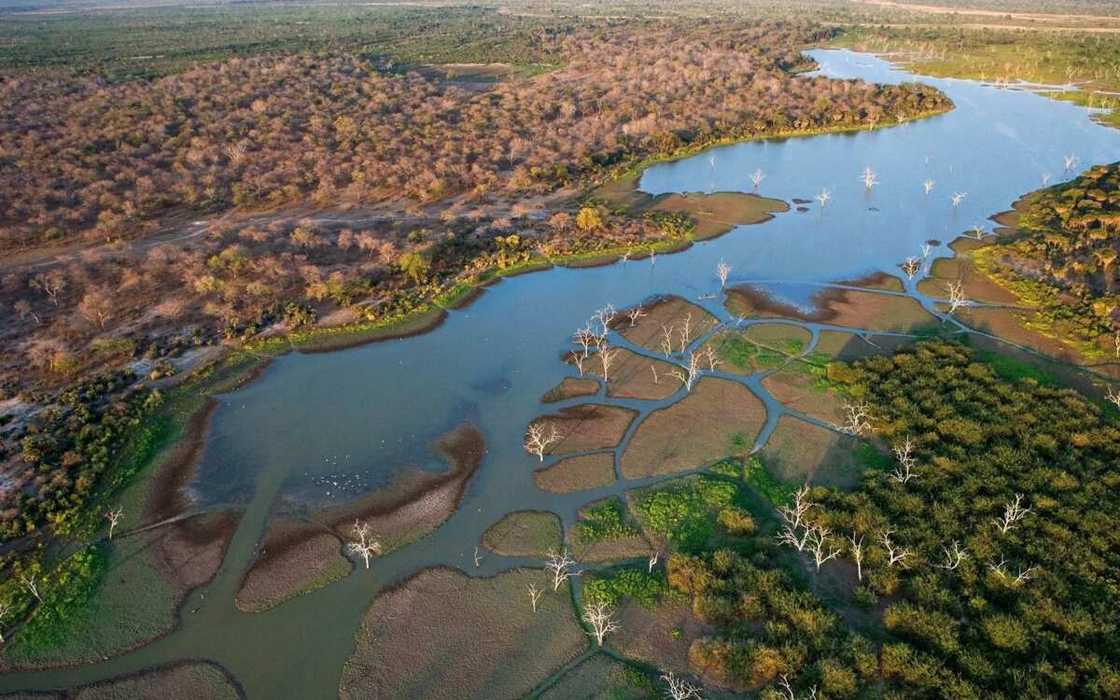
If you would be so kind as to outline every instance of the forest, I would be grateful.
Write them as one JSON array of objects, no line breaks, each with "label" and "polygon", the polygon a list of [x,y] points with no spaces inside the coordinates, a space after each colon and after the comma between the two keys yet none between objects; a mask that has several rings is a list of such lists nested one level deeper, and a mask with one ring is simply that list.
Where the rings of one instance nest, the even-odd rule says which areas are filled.
[{"label": "forest", "polygon": [[978,267],[1029,303],[1038,307],[1043,318],[1052,323],[1059,322],[1080,340],[1091,342],[1115,334],[1120,318],[1120,299],[1116,290],[1116,262],[1119,254],[1115,238],[1120,226],[1120,163],[1093,167],[1068,182],[1031,193],[1015,206],[1020,213],[1014,232],[997,238],[991,245],[972,252]]}]

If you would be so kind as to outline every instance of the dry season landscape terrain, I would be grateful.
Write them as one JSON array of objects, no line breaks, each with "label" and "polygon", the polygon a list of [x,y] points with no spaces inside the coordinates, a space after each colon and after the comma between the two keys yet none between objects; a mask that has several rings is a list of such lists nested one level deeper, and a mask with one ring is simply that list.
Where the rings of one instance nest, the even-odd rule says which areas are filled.
[{"label": "dry season landscape terrain", "polygon": [[0,0],[0,697],[461,698],[1120,698],[1120,447],[1120,2],[1083,0],[695,0],[207,3]]}]

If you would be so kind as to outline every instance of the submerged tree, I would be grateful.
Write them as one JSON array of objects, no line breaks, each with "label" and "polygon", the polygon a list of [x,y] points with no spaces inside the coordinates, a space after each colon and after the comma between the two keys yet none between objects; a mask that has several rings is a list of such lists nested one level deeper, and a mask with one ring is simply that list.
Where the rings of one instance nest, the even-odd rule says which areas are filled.
[{"label": "submerged tree", "polygon": [[589,635],[596,639],[597,645],[602,646],[605,636],[610,633],[615,632],[620,628],[615,618],[613,609],[603,601],[599,601],[586,607],[583,619],[591,628]]},{"label": "submerged tree", "polygon": [[539,460],[543,463],[543,457],[549,446],[558,441],[561,437],[555,426],[548,426],[547,432],[543,423],[533,423],[528,426],[523,445],[527,451],[538,456]]},{"label": "submerged tree", "polygon": [[370,567],[370,560],[372,556],[379,555],[382,551],[382,547],[380,543],[371,537],[371,528],[369,524],[355,520],[352,530],[354,535],[357,539],[349,543],[348,548],[350,552],[363,558],[367,571]]}]

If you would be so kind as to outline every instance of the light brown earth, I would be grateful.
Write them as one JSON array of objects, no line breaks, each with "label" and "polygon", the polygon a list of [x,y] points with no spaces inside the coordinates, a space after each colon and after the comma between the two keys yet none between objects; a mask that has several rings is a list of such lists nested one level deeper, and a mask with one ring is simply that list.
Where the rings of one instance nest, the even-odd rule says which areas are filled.
[{"label": "light brown earth", "polygon": [[593,379],[566,377],[561,383],[544,394],[541,401],[545,403],[553,403],[584,396],[595,395],[599,389],[599,383]]},{"label": "light brown earth", "polygon": [[634,478],[678,472],[700,467],[720,459],[728,454],[732,437],[739,433],[753,440],[765,422],[766,412],[762,402],[744,386],[727,380],[705,377],[697,382],[688,396],[671,406],[652,412],[636,430],[622,457],[621,469],[624,476]]},{"label": "light brown earth", "polygon": [[929,297],[948,298],[947,283],[960,281],[966,297],[973,301],[995,304],[1017,305],[1021,302],[1016,295],[999,285],[986,275],[976,270],[971,260],[960,256],[952,258],[939,258],[933,264],[930,276],[918,283],[918,290]]},{"label": "light brown earth", "polygon": [[603,452],[593,454],[564,458],[543,469],[534,472],[534,480],[539,488],[555,493],[566,493],[597,488],[615,482],[614,452]]},{"label": "light brown earth", "polygon": [[862,473],[862,468],[853,451],[855,444],[853,439],[789,416],[782,416],[761,453],[764,464],[774,477],[784,482],[796,484],[810,483],[842,488],[855,485]]},{"label": "light brown earth", "polygon": [[715,326],[719,322],[716,318],[701,308],[678,297],[663,297],[643,306],[647,315],[639,320],[631,328],[629,320],[624,313],[619,313],[614,322],[615,329],[629,341],[655,353],[662,352],[663,327],[672,328],[673,347],[675,351],[679,351],[681,344],[681,335],[686,320],[689,320],[689,332],[686,342],[691,342]]},{"label": "light brown earth", "polygon": [[[555,593],[541,570],[509,572],[487,579],[472,579],[457,571],[442,568],[423,571],[399,586],[381,594],[370,607],[357,634],[354,653],[343,668],[339,696],[342,700],[369,699],[498,700],[523,697],[541,682],[588,647],[588,639],[576,620],[567,583]],[[531,610],[527,587],[531,582],[546,589],[535,613]]]},{"label": "light brown earth", "polygon": [[641,558],[647,558],[653,553],[653,546],[641,535],[636,535],[631,537],[612,539],[589,543],[580,543],[570,536],[568,545],[572,555],[577,561],[590,562],[615,562]]},{"label": "light brown earth", "polygon": [[561,547],[562,534],[560,520],[554,513],[540,511],[517,511],[508,514],[485,531],[482,538],[484,546],[497,554],[508,556],[544,557],[551,550],[557,550]]},{"label": "light brown earth", "polygon": [[534,420],[534,424],[544,424],[546,432],[554,427],[561,436],[559,441],[551,445],[545,454],[559,454],[597,450],[612,448],[619,444],[626,430],[637,413],[629,409],[620,407],[595,404],[583,404],[562,409],[558,412],[540,417]]},{"label": "light brown earth", "polygon": [[352,563],[343,553],[344,542],[338,535],[318,524],[300,521],[281,519],[269,525],[258,559],[245,575],[234,602],[240,610],[247,612],[259,612],[275,606],[288,599],[323,586],[352,572]]}]

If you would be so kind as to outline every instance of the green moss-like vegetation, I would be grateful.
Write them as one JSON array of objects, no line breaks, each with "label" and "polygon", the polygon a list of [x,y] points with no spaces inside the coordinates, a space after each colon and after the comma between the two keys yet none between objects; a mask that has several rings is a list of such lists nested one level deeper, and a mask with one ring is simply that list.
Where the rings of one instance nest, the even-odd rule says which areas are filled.
[{"label": "green moss-like vegetation", "polygon": [[639,535],[638,531],[627,521],[625,511],[621,502],[617,499],[612,498],[597,505],[592,506],[583,511],[581,519],[574,525],[574,532],[576,541],[582,544],[587,544],[609,540],[622,539]]},{"label": "green moss-like vegetation", "polygon": [[724,518],[729,525],[750,518],[743,507],[743,499],[738,485],[726,479],[714,477],[698,476],[688,478],[639,494],[634,501],[634,510],[647,530],[666,539],[676,548],[683,551],[698,551],[713,541],[721,529],[717,527],[716,519],[720,513],[727,512]]},{"label": "green moss-like vegetation", "polygon": [[650,572],[645,568],[625,568],[604,576],[593,576],[584,585],[584,596],[590,603],[603,602],[614,607],[626,600],[632,600],[644,607],[650,608],[656,605],[665,594],[669,593],[664,574],[659,570]]}]

